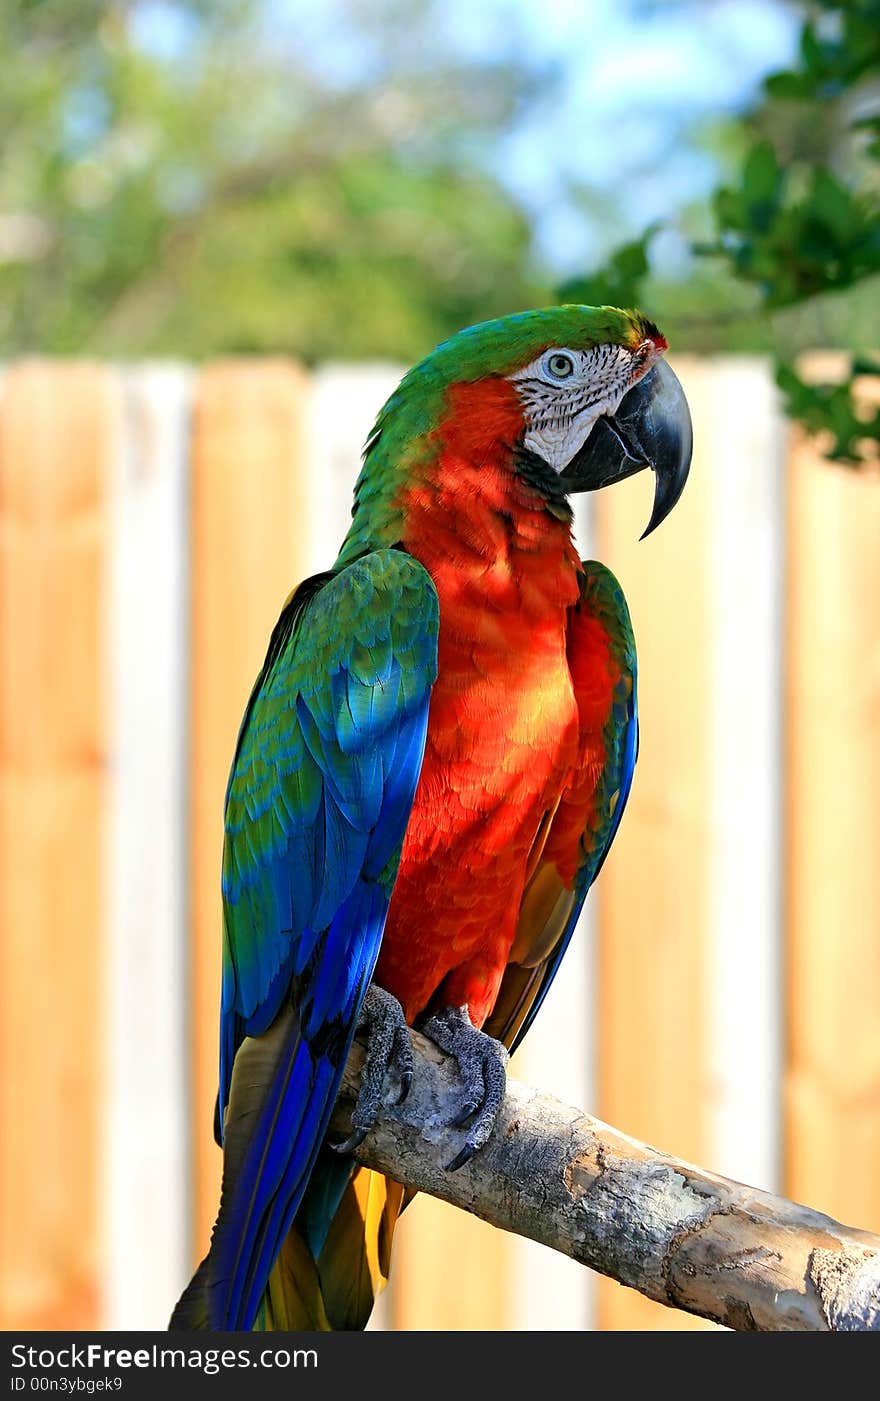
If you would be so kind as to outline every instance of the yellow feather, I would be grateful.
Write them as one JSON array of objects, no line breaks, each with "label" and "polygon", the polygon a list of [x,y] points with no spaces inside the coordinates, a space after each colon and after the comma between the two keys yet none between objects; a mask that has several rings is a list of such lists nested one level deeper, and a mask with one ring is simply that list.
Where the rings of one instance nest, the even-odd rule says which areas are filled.
[{"label": "yellow feather", "polygon": [[575,898],[574,892],[566,889],[555,867],[548,862],[539,866],[524,893],[517,922],[516,933],[509,960],[526,967],[533,967],[544,960],[560,938],[567,924]]},{"label": "yellow feather", "polygon": [[295,1226],[289,1230],[270,1275],[268,1286],[254,1327],[263,1331],[332,1331],[324,1304],[318,1272],[310,1252]]},{"label": "yellow feather", "polygon": [[403,1190],[400,1185],[369,1169],[359,1167],[349,1184],[336,1212],[318,1261],[318,1269],[325,1310],[334,1330],[362,1329],[366,1324],[376,1298],[387,1282],[390,1266],[391,1243],[395,1224],[402,1204]]}]

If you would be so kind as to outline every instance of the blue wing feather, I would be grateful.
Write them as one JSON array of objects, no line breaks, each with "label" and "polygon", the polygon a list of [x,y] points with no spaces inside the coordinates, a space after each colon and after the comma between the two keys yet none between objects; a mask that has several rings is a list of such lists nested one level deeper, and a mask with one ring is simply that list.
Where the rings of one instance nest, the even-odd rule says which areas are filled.
[{"label": "blue wing feather", "polygon": [[224,1146],[224,1189],[209,1262],[209,1313],[212,1328],[248,1328],[253,1323],[272,1265],[305,1190],[327,1126],[366,987],[375,966],[397,865],[423,757],[430,693],[436,673],[438,606],[433,584],[423,567],[401,551],[383,550],[366,556],[291,602],[278,624],[240,732],[227,794],[223,875],[224,939],[219,1104]]}]

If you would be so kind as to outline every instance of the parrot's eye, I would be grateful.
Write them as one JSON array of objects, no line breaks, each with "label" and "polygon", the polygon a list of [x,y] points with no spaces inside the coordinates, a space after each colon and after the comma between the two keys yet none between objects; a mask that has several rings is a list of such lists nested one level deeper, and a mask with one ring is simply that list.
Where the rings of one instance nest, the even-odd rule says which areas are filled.
[{"label": "parrot's eye", "polygon": [[575,370],[575,362],[571,355],[557,350],[548,354],[545,361],[545,367],[549,375],[556,380],[564,380],[572,376]]}]

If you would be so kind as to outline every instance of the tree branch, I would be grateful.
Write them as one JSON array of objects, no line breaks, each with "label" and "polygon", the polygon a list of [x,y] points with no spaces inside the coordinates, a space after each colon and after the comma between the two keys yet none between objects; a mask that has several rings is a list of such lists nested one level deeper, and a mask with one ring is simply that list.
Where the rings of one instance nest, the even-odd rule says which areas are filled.
[{"label": "tree branch", "polygon": [[[456,1114],[458,1087],[456,1064],[415,1032],[416,1064],[413,1085],[405,1104],[387,1106],[355,1157],[406,1185],[452,1203],[501,1228],[538,1241],[666,1305],[698,1314],[738,1330],[785,1331],[880,1331],[880,1237],[845,1227],[817,1212],[671,1158],[534,1089],[511,1082],[492,1140],[465,1167],[452,1174],[445,1169],[460,1147],[462,1130],[446,1127]],[[364,1051],[356,1042],[347,1067],[334,1119],[335,1131],[347,1134]]]}]

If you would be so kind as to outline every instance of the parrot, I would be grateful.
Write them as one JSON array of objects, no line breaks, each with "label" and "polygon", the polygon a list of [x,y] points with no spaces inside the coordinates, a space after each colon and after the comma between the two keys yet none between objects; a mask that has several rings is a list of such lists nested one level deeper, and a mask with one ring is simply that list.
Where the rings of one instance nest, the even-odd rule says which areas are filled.
[{"label": "parrot", "polygon": [[[559,968],[586,897],[609,851],[629,796],[638,749],[636,651],[622,587],[603,563],[580,559],[573,540],[572,498],[651,468],[656,484],[646,535],[667,517],[684,490],[692,456],[692,428],[684,391],[664,357],[668,341],[641,311],[568,304],[521,311],[469,327],[451,336],[405,375],[382,409],[366,442],[348,530],[332,568],[297,585],[281,610],[240,726],[225,798],[222,864],[222,985],[216,1136],[223,1149],[223,1181],[210,1248],[171,1316],[171,1330],[354,1330],[363,1328],[389,1273],[394,1224],[407,1199],[403,1188],[351,1156],[377,1118],[389,1081],[402,1099],[413,1079],[412,1027],[454,1059],[461,1079],[463,1141],[448,1170],[457,1170],[488,1141],[505,1094],[507,1058],[527,1033]],[[355,1033],[367,1048],[348,1138],[330,1142],[330,1118]]]}]

